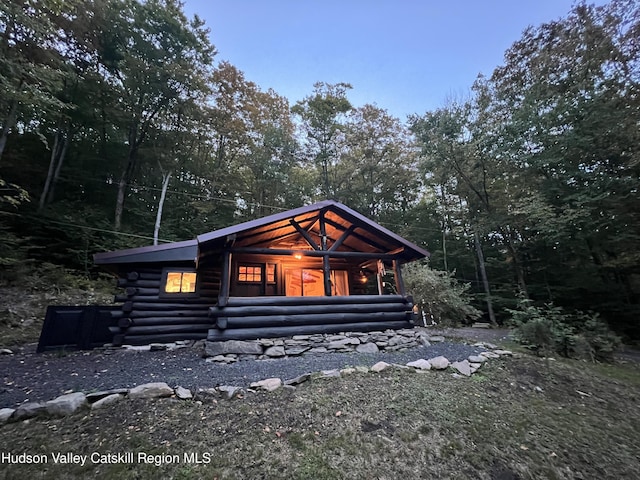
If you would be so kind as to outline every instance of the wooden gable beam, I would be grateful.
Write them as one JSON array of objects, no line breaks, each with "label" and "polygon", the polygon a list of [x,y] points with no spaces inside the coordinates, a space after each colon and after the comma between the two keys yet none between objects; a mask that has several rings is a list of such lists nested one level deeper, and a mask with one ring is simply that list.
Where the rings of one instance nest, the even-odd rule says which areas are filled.
[{"label": "wooden gable beam", "polygon": [[329,251],[336,251],[342,244],[346,239],[348,237],[353,233],[356,227],[355,225],[352,225],[346,229],[342,234],[334,243],[329,249]]},{"label": "wooden gable beam", "polygon": [[[294,219],[290,219],[290,223],[296,230],[306,241],[314,250],[320,250],[320,248],[315,242],[306,230],[303,229]],[[324,241],[326,244],[326,236]],[[321,227],[323,224],[321,220]],[[323,248],[323,250],[325,249],[327,248]]]},{"label": "wooden gable beam", "polygon": [[[364,242],[373,247],[379,250],[384,251],[388,250],[380,244],[361,235],[356,232],[352,232],[352,236],[357,239]],[[329,219],[325,219],[326,223],[338,229],[345,231],[345,227]],[[365,228],[361,225],[356,225],[356,227]],[[353,224],[355,225],[355,221]]]},{"label": "wooden gable beam", "polygon": [[[246,241],[251,239],[254,237],[260,237],[261,235],[276,232],[279,230],[290,228],[288,224],[283,224],[283,225],[272,227],[268,229],[260,231],[255,231],[250,233],[245,236],[241,237],[241,241]],[[248,243],[244,246],[248,247],[257,246],[265,243],[269,243],[276,240],[280,240],[294,234],[293,232],[287,231],[283,233],[275,236],[275,237],[267,239],[261,239],[252,243]],[[312,220],[311,224],[315,223],[315,219],[306,219],[300,223],[306,223]]]}]

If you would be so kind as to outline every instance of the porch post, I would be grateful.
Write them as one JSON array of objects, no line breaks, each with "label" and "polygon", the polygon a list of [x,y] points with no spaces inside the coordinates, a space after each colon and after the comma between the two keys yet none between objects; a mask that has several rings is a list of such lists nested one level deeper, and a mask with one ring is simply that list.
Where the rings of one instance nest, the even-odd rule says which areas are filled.
[{"label": "porch post", "polygon": [[392,262],[397,290],[398,294],[404,297],[406,296],[406,292],[404,283],[401,272],[401,264],[398,260],[394,259]]},{"label": "porch post", "polygon": [[222,272],[218,300],[218,307],[224,307],[227,305],[229,296],[230,289],[231,265],[231,258],[232,254],[228,251],[223,252]]},{"label": "porch post", "polygon": [[331,296],[332,294],[331,288],[330,269],[330,260],[329,253],[327,247],[327,240],[325,220],[324,215],[324,211],[320,211],[319,216],[321,246],[321,250],[324,252],[322,264],[324,283],[324,288],[325,296]]}]

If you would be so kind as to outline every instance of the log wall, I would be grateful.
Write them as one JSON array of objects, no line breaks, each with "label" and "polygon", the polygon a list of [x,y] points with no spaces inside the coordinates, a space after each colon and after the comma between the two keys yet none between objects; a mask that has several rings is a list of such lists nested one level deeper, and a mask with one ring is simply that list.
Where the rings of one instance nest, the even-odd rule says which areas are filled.
[{"label": "log wall", "polygon": [[320,333],[335,333],[347,331],[364,331],[411,328],[413,302],[411,298],[397,295],[363,295],[359,296],[327,297],[232,297],[224,307],[216,306],[210,308],[210,315],[216,326],[209,330],[207,339],[211,341],[232,340],[240,340]]},{"label": "log wall", "polygon": [[[122,272],[117,285],[123,289],[123,293],[116,296],[115,301],[122,304],[119,310],[112,312],[112,316],[117,322],[117,327],[111,327],[114,334],[113,343],[117,345],[128,344],[137,345],[158,342],[205,339],[211,326],[209,315],[209,306],[217,304],[220,282],[220,267],[214,266],[198,270],[198,289],[195,295],[187,296],[179,294],[174,296],[161,293],[163,268],[172,267],[167,265],[143,266],[129,266],[126,272]],[[186,266],[175,266],[176,271]]]},{"label": "log wall", "polygon": [[[113,343],[117,345],[127,344],[138,345],[160,342],[207,339],[214,341],[233,339],[251,339],[319,333],[334,333],[346,331],[364,331],[411,328],[413,302],[411,298],[398,295],[361,295],[326,297],[291,297],[279,296],[257,297],[229,297],[225,306],[220,306],[218,300],[222,272],[220,264],[207,267],[201,266],[198,272],[198,292],[190,296],[161,294],[164,265],[131,266],[121,274],[117,284],[124,290],[115,298],[121,307],[110,313],[116,324],[109,329],[114,333]],[[175,266],[176,270],[183,267]]]}]

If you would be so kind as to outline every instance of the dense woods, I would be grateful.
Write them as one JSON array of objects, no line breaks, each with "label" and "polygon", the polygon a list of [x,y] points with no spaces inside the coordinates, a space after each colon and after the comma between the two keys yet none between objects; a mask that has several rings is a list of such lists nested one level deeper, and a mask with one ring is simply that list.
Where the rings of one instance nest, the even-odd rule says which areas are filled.
[{"label": "dense woods", "polygon": [[430,266],[469,285],[476,305],[490,322],[504,323],[522,301],[598,313],[617,331],[630,339],[640,339],[640,200],[640,8],[635,0],[615,0],[601,7],[577,4],[563,19],[528,28],[505,53],[503,65],[474,82],[468,98],[454,100],[436,110],[399,120],[377,105],[353,106],[348,97],[352,85],[317,82],[303,100],[293,104],[273,90],[264,91],[229,62],[216,61],[215,37],[198,18],[186,18],[180,2],[172,0],[7,0],[0,5],[0,259],[4,280],[28,264],[55,263],[95,276],[92,256],[95,252],[192,238],[207,231],[324,199],[334,198],[432,252]]}]

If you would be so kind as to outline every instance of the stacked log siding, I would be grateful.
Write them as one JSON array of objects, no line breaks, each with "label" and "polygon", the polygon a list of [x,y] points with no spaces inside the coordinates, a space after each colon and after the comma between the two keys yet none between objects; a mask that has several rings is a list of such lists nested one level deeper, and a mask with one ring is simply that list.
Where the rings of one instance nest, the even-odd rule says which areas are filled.
[{"label": "stacked log siding", "polygon": [[114,345],[127,344],[137,345],[155,342],[168,342],[180,340],[191,340],[206,339],[211,323],[208,313],[210,306],[216,304],[219,292],[220,270],[214,267],[199,270],[198,291],[192,296],[173,296],[162,293],[161,285],[164,265],[146,266],[132,266],[120,275],[118,286],[124,289],[124,293],[116,296],[115,301],[122,304],[120,310],[111,313],[118,325],[114,330]]}]

